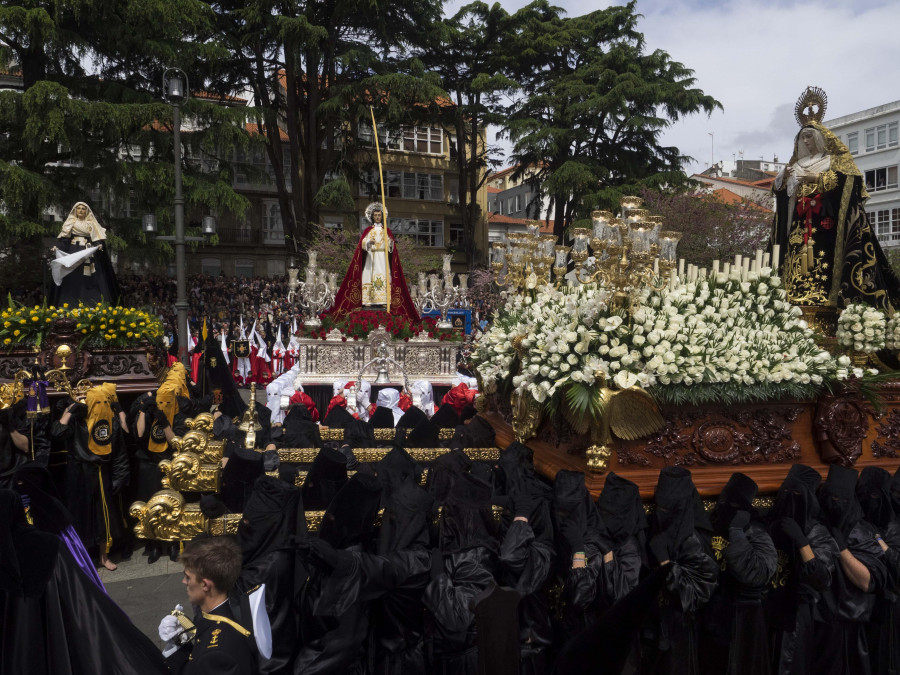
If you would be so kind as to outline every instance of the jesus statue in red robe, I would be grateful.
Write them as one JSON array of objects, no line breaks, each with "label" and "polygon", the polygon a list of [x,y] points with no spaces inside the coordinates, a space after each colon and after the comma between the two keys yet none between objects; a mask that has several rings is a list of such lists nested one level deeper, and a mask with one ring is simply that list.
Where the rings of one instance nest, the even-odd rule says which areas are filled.
[{"label": "jesus statue in red robe", "polygon": [[392,231],[386,226],[387,212],[381,203],[375,202],[368,206],[365,213],[366,228],[362,233],[350,264],[336,296],[333,308],[326,313],[339,318],[355,310],[362,309],[389,311],[393,316],[404,316],[411,320],[418,320],[419,316],[410,296]]}]

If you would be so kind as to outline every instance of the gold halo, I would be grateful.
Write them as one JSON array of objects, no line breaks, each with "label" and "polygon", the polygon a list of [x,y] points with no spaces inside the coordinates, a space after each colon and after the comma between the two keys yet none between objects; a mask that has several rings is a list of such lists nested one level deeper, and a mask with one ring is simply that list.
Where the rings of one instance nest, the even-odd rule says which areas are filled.
[{"label": "gold halo", "polygon": [[813,122],[821,123],[827,108],[827,96],[824,90],[818,87],[808,86],[795,105],[795,117],[800,126],[805,126]]}]

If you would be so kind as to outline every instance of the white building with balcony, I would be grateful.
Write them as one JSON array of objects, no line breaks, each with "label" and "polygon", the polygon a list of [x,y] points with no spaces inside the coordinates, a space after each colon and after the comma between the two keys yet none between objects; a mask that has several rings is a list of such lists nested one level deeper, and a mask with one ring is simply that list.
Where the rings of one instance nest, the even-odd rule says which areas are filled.
[{"label": "white building with balcony", "polygon": [[900,247],[900,189],[898,185],[898,168],[900,164],[900,138],[897,133],[900,122],[900,100],[826,121],[824,125],[839,137],[848,148],[865,178],[865,183],[870,196],[865,206],[872,224],[883,247]]}]

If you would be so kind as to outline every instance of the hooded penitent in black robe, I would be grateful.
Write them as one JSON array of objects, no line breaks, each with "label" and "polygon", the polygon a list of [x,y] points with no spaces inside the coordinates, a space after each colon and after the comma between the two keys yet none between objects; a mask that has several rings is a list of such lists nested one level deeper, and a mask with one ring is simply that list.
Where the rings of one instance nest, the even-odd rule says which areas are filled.
[{"label": "hooded penitent in black robe", "polygon": [[900,675],[900,541],[898,537],[900,529],[891,498],[891,475],[882,468],[869,466],[863,469],[856,486],[856,492],[865,520],[873,525],[888,547],[882,559],[886,569],[887,581],[882,593],[877,597],[874,611],[866,629],[873,673]]},{"label": "hooded penitent in black robe", "polygon": [[[555,574],[557,586],[561,586],[560,605],[556,609],[557,620],[555,626],[560,644],[586,627],[589,622],[597,618],[598,610],[596,603],[598,584],[604,551],[600,536],[602,525],[594,503],[586,487],[584,473],[562,470],[556,474],[553,490],[552,511],[557,553]],[[586,564],[582,567],[573,567],[573,559],[576,553],[584,553]]]},{"label": "hooded penitent in black robe", "polygon": [[667,556],[672,567],[660,599],[653,657],[646,672],[692,674],[699,672],[698,653],[698,628],[696,614],[710,598],[717,584],[719,568],[711,554],[711,528],[689,471],[680,467],[665,467],[660,473],[655,496],[656,508],[649,547],[657,564],[663,562]]},{"label": "hooded penitent in black robe", "polygon": [[477,630],[471,600],[495,584],[494,572],[499,544],[496,524],[493,519],[491,505],[491,486],[467,473],[460,472],[441,485],[450,485],[442,501],[442,511],[439,527],[439,557],[432,572],[432,579],[425,591],[424,598],[430,632],[430,639],[427,672],[439,675],[475,675],[478,671]]},{"label": "hooded penitent in black robe", "polygon": [[74,519],[74,526],[87,549],[96,549],[102,552],[108,552],[113,540],[124,535],[125,523],[115,495],[126,486],[130,477],[130,469],[118,416],[112,416],[110,452],[104,455],[96,454],[90,450],[88,429],[84,420],[72,415],[66,425],[56,421],[52,425],[51,434],[55,439],[64,443],[68,451],[65,491],[65,502]]},{"label": "hooded penitent in black robe", "polygon": [[322,442],[319,426],[312,419],[306,406],[302,404],[293,404],[284,419],[281,434],[278,443],[278,448],[321,448]]},{"label": "hooded penitent in black robe", "polygon": [[242,571],[235,588],[238,593],[245,594],[260,584],[265,584],[266,608],[271,628],[273,650],[270,659],[260,657],[259,673],[289,675],[293,672],[293,660],[299,650],[298,635],[299,595],[307,574],[293,547],[294,540],[306,536],[306,523],[300,488],[267,476],[261,476],[256,480],[253,490],[244,507],[242,519],[238,527],[238,539],[243,555]]},{"label": "hooded penitent in black robe", "polygon": [[[816,627],[823,621],[820,605],[823,592],[830,586],[838,554],[834,541],[820,520],[820,508],[815,492],[822,478],[814,469],[799,463],[791,467],[776,497],[767,519],[770,532],[778,554],[778,568],[765,602],[768,626],[772,632],[771,643],[774,657],[773,671],[781,675],[808,673],[814,672]],[[813,558],[804,561],[800,551],[807,545],[811,548]]]},{"label": "hooded penitent in black robe", "polygon": [[883,562],[883,552],[875,537],[875,528],[863,518],[862,510],[856,499],[855,489],[857,470],[831,464],[827,478],[820,487],[818,497],[825,522],[840,552],[846,550],[869,570],[870,577],[868,588],[864,590],[857,587],[846,573],[842,560],[836,564],[830,587],[823,592],[825,620],[817,640],[817,663],[815,673],[851,673],[865,675],[871,672],[865,625],[871,618],[877,594],[881,594],[886,582],[886,569]]},{"label": "hooded penitent in black robe", "polygon": [[419,408],[415,406],[411,406],[408,410],[405,411],[396,424],[396,428],[413,428],[420,422],[424,420],[427,421],[428,419],[427,415]]},{"label": "hooded penitent in black robe", "polygon": [[358,567],[355,573],[367,582],[353,586],[361,590],[360,598],[379,598],[370,605],[371,626],[367,650],[369,671],[389,675],[425,672],[423,591],[429,581],[431,558],[429,549],[431,524],[434,512],[432,496],[416,483],[417,469],[415,461],[405,450],[395,446],[376,466],[376,473],[382,485],[382,504],[383,512],[376,545],[376,555],[354,554]]},{"label": "hooded penitent in black robe", "polygon": [[325,510],[338,492],[347,482],[347,458],[339,451],[329,446],[325,446],[320,450],[308,472],[302,488],[302,496],[304,508],[309,511]]},{"label": "hooded penitent in black robe", "polygon": [[118,606],[83,573],[67,549],[56,536],[27,525],[21,499],[17,493],[0,489],[0,642],[0,672],[36,675],[80,675],[86,673],[105,675],[124,673],[165,675],[168,671],[160,653],[153,643],[136,628]]},{"label": "hooded penitent in black robe", "polygon": [[351,413],[347,410],[345,406],[340,405],[336,405],[327,414],[322,422],[323,426],[331,428],[345,428],[349,423],[355,419]]},{"label": "hooded penitent in black robe", "polygon": [[352,674],[365,672],[365,643],[368,632],[368,604],[352,593],[354,583],[358,583],[357,594],[369,584],[375,586],[383,581],[375,572],[368,580],[348,572],[358,561],[353,555],[369,548],[374,534],[374,522],[380,501],[381,485],[376,477],[361,472],[354,475],[335,496],[324,515],[318,538],[301,539],[297,543],[301,556],[309,572],[309,578],[302,592],[300,619],[301,648],[294,664],[294,672],[298,675],[333,673]]},{"label": "hooded penitent in black robe", "polygon": [[[607,475],[603,489],[597,501],[597,507],[601,520],[601,547],[612,555],[612,559],[605,561],[601,568],[598,590],[598,609],[604,612],[628,595],[637,585],[646,564],[645,550],[647,521],[638,485],[611,472]],[[629,636],[631,646],[622,673],[635,673],[640,671],[640,638],[639,629]]]},{"label": "hooded penitent in black robe", "polygon": [[520,673],[537,675],[546,671],[548,659],[547,653],[553,642],[553,633],[548,600],[548,585],[555,556],[554,539],[550,509],[552,490],[535,475],[532,450],[515,441],[500,454],[496,495],[503,494],[507,500],[506,515],[503,521],[505,531],[502,538],[497,579],[502,586],[513,588],[519,594],[518,615],[519,630],[518,634]]},{"label": "hooded penitent in black robe", "polygon": [[712,675],[768,675],[771,671],[766,625],[762,602],[777,565],[777,553],[773,542],[752,504],[758,490],[756,483],[743,473],[735,472],[721,492],[711,516],[713,531],[712,543],[716,559],[720,566],[719,583],[710,600],[701,612],[702,622],[700,660],[702,672]]}]

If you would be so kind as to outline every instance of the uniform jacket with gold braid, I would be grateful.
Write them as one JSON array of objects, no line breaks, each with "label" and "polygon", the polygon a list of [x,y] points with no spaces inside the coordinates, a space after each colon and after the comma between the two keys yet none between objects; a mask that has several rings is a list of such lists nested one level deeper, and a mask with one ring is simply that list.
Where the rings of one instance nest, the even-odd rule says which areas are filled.
[{"label": "uniform jacket with gold braid", "polygon": [[252,633],[237,622],[227,601],[209,613],[198,612],[193,621],[197,631],[190,644],[178,650],[166,660],[172,673],[176,675],[241,675],[257,672],[252,642]]}]

